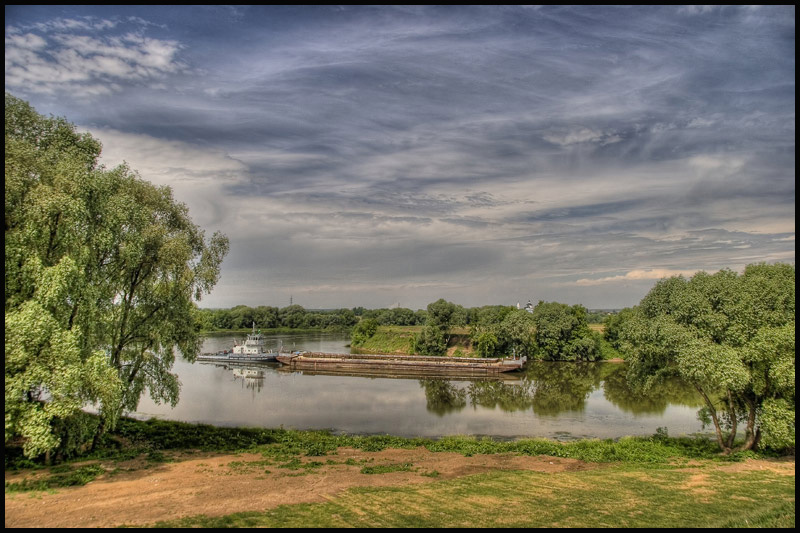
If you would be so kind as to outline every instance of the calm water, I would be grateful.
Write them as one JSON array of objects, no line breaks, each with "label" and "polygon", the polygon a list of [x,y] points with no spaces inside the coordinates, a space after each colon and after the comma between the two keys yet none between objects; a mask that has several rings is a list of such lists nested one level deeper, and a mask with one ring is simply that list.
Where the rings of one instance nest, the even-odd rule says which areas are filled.
[{"label": "calm water", "polygon": [[[504,438],[525,437],[544,437],[566,439],[587,437],[612,438],[628,435],[652,435],[660,427],[667,427],[671,436],[703,432],[696,415],[701,400],[687,387],[675,382],[643,398],[632,394],[625,384],[624,365],[609,363],[536,363],[512,379],[488,380],[452,379],[404,379],[311,374],[282,370],[279,364],[236,366],[217,363],[187,363],[179,358],[174,368],[182,384],[179,404],[175,408],[154,404],[146,394],[140,402],[136,417],[153,417],[226,426],[279,427],[290,429],[329,429],[337,432],[357,434],[390,434],[402,436],[487,435]],[[281,343],[285,349],[347,353],[349,339],[339,334],[318,334],[269,335],[266,345],[276,347]],[[202,351],[214,351],[232,347],[234,336],[207,338]]]}]

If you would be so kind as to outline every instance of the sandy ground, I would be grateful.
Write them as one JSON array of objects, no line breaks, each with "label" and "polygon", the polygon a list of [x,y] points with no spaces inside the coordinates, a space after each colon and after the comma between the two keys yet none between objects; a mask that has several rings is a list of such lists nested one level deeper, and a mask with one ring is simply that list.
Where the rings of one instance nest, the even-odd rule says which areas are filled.
[{"label": "sandy ground", "polygon": [[[194,454],[172,463],[164,463],[146,468],[144,461],[104,465],[108,471],[119,468],[115,475],[104,475],[84,486],[45,492],[6,493],[5,502],[5,527],[111,527],[124,524],[139,525],[201,514],[215,516],[244,511],[259,511],[285,504],[324,501],[351,487],[394,486],[425,483],[498,469],[555,472],[596,468],[600,466],[575,460],[549,457],[527,457],[501,454],[466,457],[455,453],[433,453],[423,448],[369,452],[341,448],[337,454],[320,457],[303,457],[302,461],[336,462],[311,469],[290,469],[264,463],[265,458],[256,454],[216,455]],[[411,463],[411,470],[376,474],[361,474],[362,466],[393,465]],[[32,477],[31,472],[6,473],[6,483]]]}]

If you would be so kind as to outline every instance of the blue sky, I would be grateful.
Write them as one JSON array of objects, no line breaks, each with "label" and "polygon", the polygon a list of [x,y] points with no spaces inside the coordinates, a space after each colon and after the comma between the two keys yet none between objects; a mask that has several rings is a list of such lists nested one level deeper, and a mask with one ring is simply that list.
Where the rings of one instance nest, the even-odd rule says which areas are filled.
[{"label": "blue sky", "polygon": [[102,141],[108,167],[125,161],[153,184],[169,185],[207,234],[220,230],[232,240],[220,282],[201,306],[288,305],[290,299],[308,308],[404,306],[419,309],[441,297],[468,306],[547,300],[607,309],[635,305],[662,276],[795,260],[795,6],[461,7],[5,6],[5,90],[32,103],[40,113],[64,116]]}]

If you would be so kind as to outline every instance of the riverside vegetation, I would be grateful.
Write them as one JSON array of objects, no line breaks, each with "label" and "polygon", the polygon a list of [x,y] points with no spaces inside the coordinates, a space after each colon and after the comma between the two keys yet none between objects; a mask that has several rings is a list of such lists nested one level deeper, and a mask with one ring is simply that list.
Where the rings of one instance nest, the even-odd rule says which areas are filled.
[{"label": "riverside vegetation", "polygon": [[[506,441],[465,437],[434,439],[341,435],[320,431],[218,427],[153,420],[145,422],[122,418],[115,430],[104,435],[102,445],[88,453],[79,445],[57,467],[26,459],[17,446],[6,446],[6,473],[23,472],[24,479],[6,484],[6,499],[22,492],[32,493],[74,490],[96,479],[113,480],[130,472],[131,458],[142,458],[135,468],[143,475],[169,476],[169,464],[215,453],[233,454],[226,464],[230,475],[249,475],[261,480],[274,477],[278,483],[287,476],[331,476],[343,470],[367,476],[422,475],[430,480],[424,484],[354,488],[331,497],[328,502],[280,505],[265,511],[189,517],[175,521],[151,523],[160,527],[242,527],[265,526],[341,527],[345,526],[394,527],[492,526],[647,527],[794,527],[794,463],[779,462],[771,453],[749,451],[721,456],[712,440],[670,437],[662,430],[654,436],[614,440],[586,440],[562,443],[541,439]],[[378,452],[394,449],[424,449],[435,454],[458,454],[466,458],[488,455],[541,456],[550,461],[576,460],[588,466],[552,473],[492,468],[479,473],[443,478],[434,470],[428,471],[412,461],[374,463],[369,459],[339,459],[344,449]],[[82,415],[87,437],[98,420],[90,415]],[[216,489],[223,490],[226,478],[223,474]],[[751,461],[760,461],[760,467],[746,468]],[[736,514],[729,507],[736,500]]]}]

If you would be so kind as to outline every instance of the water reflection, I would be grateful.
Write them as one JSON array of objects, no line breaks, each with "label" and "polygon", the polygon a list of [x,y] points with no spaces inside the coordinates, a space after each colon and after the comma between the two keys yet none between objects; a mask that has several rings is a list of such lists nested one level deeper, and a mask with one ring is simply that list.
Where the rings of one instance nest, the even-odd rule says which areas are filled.
[{"label": "water reflection", "polygon": [[418,382],[424,390],[427,403],[426,407],[429,412],[442,416],[448,413],[459,411],[467,405],[466,396],[466,391],[458,387],[448,379],[422,379]]},{"label": "water reflection", "polygon": [[418,380],[425,393],[428,411],[440,415],[460,411],[468,405],[501,410],[507,412],[532,410],[536,414],[542,416],[557,417],[563,413],[584,411],[592,392],[602,390],[605,398],[620,409],[635,415],[648,414],[652,415],[663,414],[670,405],[682,405],[695,408],[703,406],[702,400],[693,388],[676,380],[671,380],[653,388],[645,395],[635,392],[629,387],[626,377],[625,365],[615,364],[533,362],[519,381],[485,380],[462,383],[444,378]]},{"label": "water reflection", "polygon": [[670,405],[681,405],[698,409],[704,405],[702,398],[693,387],[676,379],[668,379],[663,383],[654,386],[645,394],[639,393],[631,389],[628,384],[624,368],[621,369],[605,378],[604,387],[604,397],[621,410],[635,414],[663,414]]},{"label": "water reflection", "polygon": [[[179,404],[175,407],[156,404],[145,394],[135,415],[214,424],[303,429],[329,429],[339,432],[433,437],[458,434],[488,435],[500,437],[605,438],[627,435],[652,435],[658,427],[668,427],[671,435],[689,434],[703,430],[695,414],[700,402],[690,388],[673,383],[654,389],[645,398],[632,392],[625,381],[625,365],[604,363],[531,363],[524,372],[500,378],[459,378],[395,377],[379,374],[360,376],[291,371],[277,364],[190,363],[179,359],[174,368],[182,384]],[[272,336],[272,345],[315,351],[346,353],[349,349],[346,336],[326,335]],[[202,351],[213,351],[232,347],[233,336],[208,338]]]},{"label": "water reflection", "polygon": [[240,364],[234,363],[208,362],[198,362],[197,365],[212,366],[230,371],[233,377],[234,382],[241,383],[242,387],[257,393],[261,392],[264,386],[265,372],[270,370],[264,366],[259,366],[252,363],[244,363]]}]

